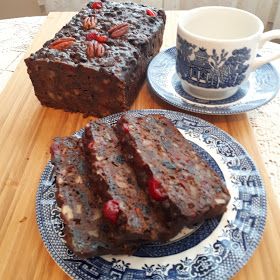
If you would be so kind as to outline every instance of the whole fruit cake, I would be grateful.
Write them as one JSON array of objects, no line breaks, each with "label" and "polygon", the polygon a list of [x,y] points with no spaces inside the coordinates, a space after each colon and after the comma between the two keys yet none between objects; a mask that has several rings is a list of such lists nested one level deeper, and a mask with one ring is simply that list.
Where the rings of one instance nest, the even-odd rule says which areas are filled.
[{"label": "whole fruit cake", "polygon": [[76,15],[50,40],[45,43],[42,48],[25,60],[36,95],[42,105],[72,112],[80,112],[86,115],[104,116],[117,112],[128,110],[135,98],[143,82],[148,64],[161,47],[166,17],[164,11],[133,3],[117,3],[103,0],[91,2],[81,11]]}]

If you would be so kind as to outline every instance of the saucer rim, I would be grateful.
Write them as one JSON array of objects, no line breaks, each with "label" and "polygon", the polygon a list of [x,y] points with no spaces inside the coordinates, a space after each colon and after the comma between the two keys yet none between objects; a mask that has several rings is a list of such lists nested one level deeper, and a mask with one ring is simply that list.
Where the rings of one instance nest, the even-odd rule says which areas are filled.
[{"label": "saucer rim", "polygon": [[[196,106],[192,101],[182,97],[176,92],[182,99],[184,99],[187,105],[182,105],[177,103],[172,100],[168,99],[155,89],[151,76],[152,76],[150,72],[153,64],[158,56],[177,48],[175,46],[168,48],[164,49],[157,54],[151,61],[148,67],[147,72],[147,83],[150,90],[154,94],[162,100],[167,103],[175,107],[183,110],[189,112],[197,113],[207,115],[234,115],[251,111],[261,107],[267,104],[275,98],[280,91],[280,73],[276,69],[276,68],[273,64],[273,62],[267,63],[261,66],[262,67],[266,65],[270,65],[272,71],[276,74],[278,83],[277,88],[273,94],[269,98],[262,102],[255,104],[250,104],[256,100],[250,100],[241,104],[241,108],[233,109],[232,111],[230,107],[225,108],[221,108],[221,106],[217,105],[210,104],[210,105],[205,104],[201,104],[201,107]],[[247,91],[243,98],[247,95]],[[226,103],[225,105],[230,104]],[[252,71],[253,72],[256,70]],[[216,106],[216,111],[215,109]]]}]

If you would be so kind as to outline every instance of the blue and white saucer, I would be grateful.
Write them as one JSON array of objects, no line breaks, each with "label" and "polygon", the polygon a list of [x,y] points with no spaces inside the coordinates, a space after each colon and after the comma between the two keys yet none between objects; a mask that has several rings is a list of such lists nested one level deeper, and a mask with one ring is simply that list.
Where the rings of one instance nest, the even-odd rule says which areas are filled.
[{"label": "blue and white saucer", "polygon": [[[109,280],[113,279],[132,280],[144,280],[148,279],[165,280],[192,279],[228,279],[238,272],[251,256],[258,245],[263,233],[266,217],[266,198],[263,183],[254,163],[242,146],[227,134],[213,125],[203,120],[183,113],[161,110],[142,110],[128,112],[132,115],[163,114],[172,121],[181,132],[193,145],[196,150],[225,181],[231,195],[231,199],[227,210],[222,217],[209,220],[192,229],[185,229],[176,237],[164,244],[159,243],[142,246],[133,256],[121,255],[109,255],[84,259],[77,257],[67,248],[63,239],[63,230],[64,226],[60,217],[60,212],[55,199],[55,184],[53,166],[49,161],[42,174],[36,197],[36,213],[38,226],[45,245],[50,254],[59,266],[70,276],[74,279],[96,279]],[[101,119],[112,126],[122,114],[118,114]],[[80,138],[83,130],[79,130],[75,135]]]},{"label": "blue and white saucer", "polygon": [[189,94],[182,88],[179,77],[176,72],[176,48],[173,47],[158,54],[151,62],[148,68],[147,76],[149,84],[154,93],[169,104],[188,111],[204,114],[227,115],[240,113],[249,111],[259,107],[265,104],[275,97],[280,88],[280,80],[277,72],[271,64],[267,64],[257,69],[251,74],[249,78],[234,95],[226,99],[220,100],[212,100],[210,101],[196,98]]}]

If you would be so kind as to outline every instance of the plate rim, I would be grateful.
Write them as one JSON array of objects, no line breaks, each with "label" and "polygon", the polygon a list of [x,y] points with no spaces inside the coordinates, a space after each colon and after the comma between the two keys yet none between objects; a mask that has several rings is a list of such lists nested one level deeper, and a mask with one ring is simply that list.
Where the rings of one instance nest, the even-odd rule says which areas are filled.
[{"label": "plate rim", "polygon": [[[151,76],[150,72],[152,67],[159,55],[163,55],[165,53],[174,49],[176,49],[176,45],[172,47],[164,49],[157,54],[151,61],[149,64],[147,71],[147,78],[148,86],[152,93],[156,95],[158,97],[165,102],[173,106],[183,110],[186,112],[192,112],[207,115],[233,115],[252,111],[263,106],[267,104],[275,98],[280,91],[280,75],[273,64],[271,63],[267,63],[262,66],[269,65],[274,73],[276,74],[278,82],[277,88],[276,92],[272,94],[272,96],[263,102],[259,104],[251,106],[250,108],[239,109],[235,109],[232,111],[224,109],[221,108],[219,111],[215,111],[214,107],[213,110],[209,108],[204,107],[198,108],[200,107],[194,107],[193,104],[189,104],[187,107],[170,100],[162,95],[156,90],[153,82]],[[244,104],[249,104],[248,102]],[[188,100],[186,99],[187,104]]]},{"label": "plate rim", "polygon": [[[263,208],[264,215],[260,218],[260,222],[258,230],[257,239],[252,242],[250,248],[243,257],[236,262],[235,266],[228,271],[227,275],[222,275],[227,279],[231,278],[239,272],[241,268],[245,266],[257,248],[261,241],[263,237],[264,229],[266,225],[267,217],[267,195],[264,182],[260,172],[254,161],[247,151],[238,141],[225,131],[214,124],[204,120],[199,117],[187,114],[183,112],[179,112],[171,110],[159,109],[143,109],[139,110],[132,110],[118,113],[114,114],[98,119],[99,121],[106,122],[107,119],[118,119],[124,114],[138,113],[146,115],[149,114],[162,114],[168,118],[170,114],[171,115],[181,115],[182,117],[186,115],[199,122],[218,130],[238,146],[251,161],[253,164],[259,177],[260,183],[263,189],[264,199],[264,210]],[[47,235],[45,231],[41,216],[38,215],[41,213],[40,204],[40,198],[41,194],[40,189],[43,182],[43,175],[48,172],[48,168],[54,168],[50,160],[49,160],[41,173],[40,179],[38,184],[38,188],[36,194],[35,209],[36,221],[41,238],[45,247],[52,258],[59,267],[61,269],[69,276],[73,279],[83,279],[78,276],[73,270],[67,269],[67,265],[65,268],[65,263],[61,263],[60,258],[53,249],[52,251],[46,237]],[[72,134],[72,136],[77,136],[84,129],[82,128]]]}]

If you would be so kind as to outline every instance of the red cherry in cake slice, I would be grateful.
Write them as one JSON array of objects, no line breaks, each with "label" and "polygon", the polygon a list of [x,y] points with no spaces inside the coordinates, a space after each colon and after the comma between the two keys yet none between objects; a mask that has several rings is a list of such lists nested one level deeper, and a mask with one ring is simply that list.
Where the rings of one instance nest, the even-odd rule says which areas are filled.
[{"label": "red cherry in cake slice", "polygon": [[162,187],[159,181],[153,177],[148,180],[148,190],[149,194],[154,200],[158,201],[162,201],[166,199],[167,197],[167,195],[165,191]]},{"label": "red cherry in cake slice", "polygon": [[106,202],[103,207],[103,213],[104,217],[111,221],[114,224],[116,224],[120,211],[119,204],[120,203],[116,200],[110,200]]},{"label": "red cherry in cake slice", "polygon": [[125,133],[128,133],[129,131],[129,125],[127,123],[123,123],[122,128]]}]

